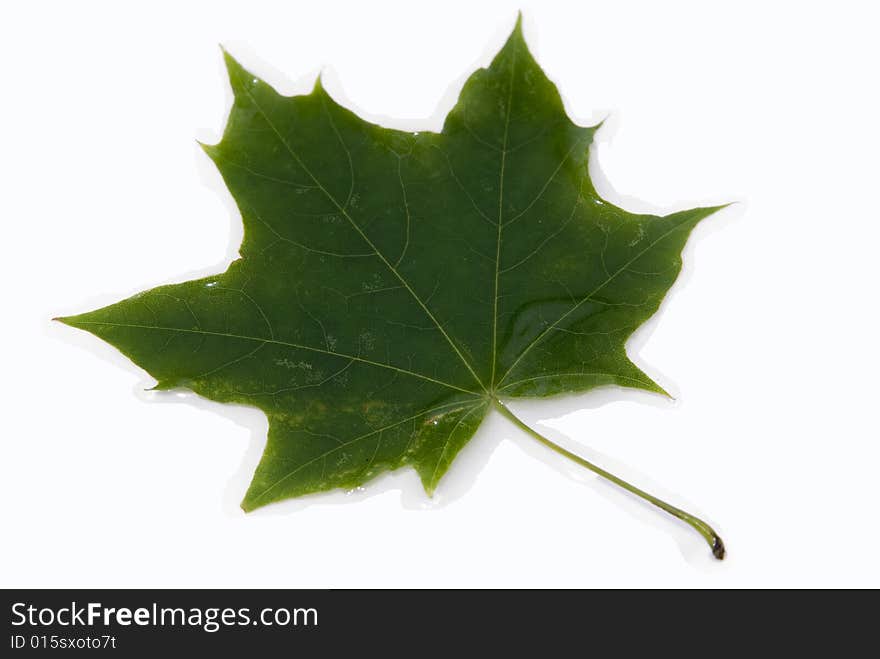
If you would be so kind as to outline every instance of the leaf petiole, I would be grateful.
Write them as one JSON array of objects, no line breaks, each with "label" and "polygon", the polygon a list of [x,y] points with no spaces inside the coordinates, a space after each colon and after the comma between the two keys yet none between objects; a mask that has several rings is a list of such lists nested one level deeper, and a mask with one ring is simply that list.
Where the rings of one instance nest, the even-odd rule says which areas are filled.
[{"label": "leaf petiole", "polygon": [[539,442],[559,454],[586,468],[600,476],[661,509],[689,525],[702,535],[709,545],[715,558],[721,561],[725,556],[726,552],[724,544],[720,536],[704,521],[653,496],[553,442],[536,431],[522,421],[502,402],[496,398],[494,402],[497,409],[507,418]]}]

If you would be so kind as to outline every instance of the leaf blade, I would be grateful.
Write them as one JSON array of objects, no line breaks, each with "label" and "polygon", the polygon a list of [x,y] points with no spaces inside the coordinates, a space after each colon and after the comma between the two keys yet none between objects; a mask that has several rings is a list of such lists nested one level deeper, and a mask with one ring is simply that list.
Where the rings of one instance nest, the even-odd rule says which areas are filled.
[{"label": "leaf blade", "polygon": [[160,389],[184,387],[213,400],[251,405],[265,411],[270,424],[267,446],[242,505],[245,510],[326,489],[355,487],[384,471],[413,466],[429,495],[480,425],[494,399],[547,396],[613,384],[666,393],[626,356],[625,341],[657,308],[680,271],[680,253],[694,225],[721,207],[692,209],[664,217],[630,214],[600,198],[589,177],[588,154],[597,127],[579,127],[569,119],[558,91],[529,53],[520,22],[492,63],[469,77],[441,132],[412,134],[370,124],[335,102],[318,81],[310,94],[285,98],[223,52],[235,100],[221,142],[204,146],[236,201],[245,229],[240,256],[224,274],[154,289],[102,309],[61,320],[110,342],[154,376]]}]

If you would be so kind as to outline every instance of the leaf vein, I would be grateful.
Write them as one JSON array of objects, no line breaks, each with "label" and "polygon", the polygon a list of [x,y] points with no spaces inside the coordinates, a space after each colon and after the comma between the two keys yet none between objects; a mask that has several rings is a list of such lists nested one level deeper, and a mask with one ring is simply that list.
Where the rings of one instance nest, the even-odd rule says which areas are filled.
[{"label": "leaf vein", "polygon": [[102,325],[106,326],[187,333],[205,336],[216,336],[244,340],[256,341],[326,354],[331,356],[353,360],[362,363],[395,371],[463,392],[475,395],[479,393],[414,371],[401,368],[392,365],[370,360],[357,356],[290,342],[225,332],[219,332],[171,327],[155,326],[125,323],[117,323],[102,321],[79,321],[80,325]]}]

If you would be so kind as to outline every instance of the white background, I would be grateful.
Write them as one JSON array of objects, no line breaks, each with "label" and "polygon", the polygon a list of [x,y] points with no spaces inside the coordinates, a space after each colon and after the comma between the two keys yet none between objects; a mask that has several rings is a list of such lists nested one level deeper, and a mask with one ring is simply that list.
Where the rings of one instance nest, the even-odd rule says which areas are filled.
[{"label": "white background", "polygon": [[[111,586],[880,586],[878,511],[877,336],[878,168],[878,22],[870,3],[662,2],[309,2],[8,3],[0,12],[0,192],[3,290],[0,469],[0,584]],[[631,210],[667,212],[699,204],[740,201],[697,228],[686,250],[684,272],[657,316],[631,341],[629,352],[677,401],[617,389],[514,407],[530,422],[570,448],[712,522],[727,540],[730,558],[718,564],[695,532],[560,459],[497,416],[487,420],[429,502],[410,470],[384,477],[361,492],[315,496],[244,514],[237,508],[265,441],[263,414],[172,394],[145,393],[151,379],[95,337],[49,322],[52,316],[87,311],[148,287],[224,270],[241,238],[240,218],[220,178],[195,141],[217,142],[231,102],[218,43],[285,94],[308,91],[320,70],[330,93],[369,120],[411,130],[439,129],[467,74],[490,61],[512,27],[518,7],[524,10],[526,39],[578,122],[589,124],[609,116],[593,154],[593,174],[606,198]]]}]

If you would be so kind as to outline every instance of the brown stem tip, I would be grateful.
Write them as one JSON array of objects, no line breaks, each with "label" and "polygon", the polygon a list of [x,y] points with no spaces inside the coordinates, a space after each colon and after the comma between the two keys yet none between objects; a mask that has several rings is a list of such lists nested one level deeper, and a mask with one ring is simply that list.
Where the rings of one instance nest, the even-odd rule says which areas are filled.
[{"label": "brown stem tip", "polygon": [[722,540],[719,536],[715,535],[713,540],[712,551],[715,558],[719,560],[723,560],[726,555],[726,549],[724,544]]}]

